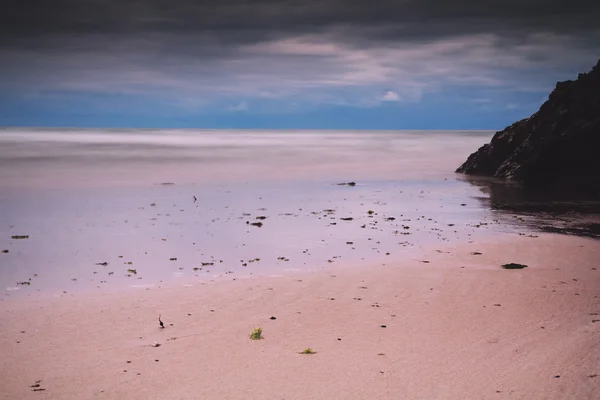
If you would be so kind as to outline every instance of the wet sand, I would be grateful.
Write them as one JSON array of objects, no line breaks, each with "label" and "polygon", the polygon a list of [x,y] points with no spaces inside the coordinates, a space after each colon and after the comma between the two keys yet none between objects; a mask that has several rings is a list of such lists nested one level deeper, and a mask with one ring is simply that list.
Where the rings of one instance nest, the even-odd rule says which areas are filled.
[{"label": "wet sand", "polygon": [[[470,196],[477,192],[476,188],[459,181],[358,181],[355,186],[339,185],[332,181],[297,181],[280,183],[258,182],[240,184],[158,185],[148,188],[110,189],[30,190],[28,195],[15,195],[6,200],[0,199],[0,208],[7,210],[7,224],[0,228],[0,248],[10,251],[1,255],[0,283],[6,297],[98,292],[102,293],[142,285],[156,286],[176,282],[183,283],[248,276],[280,274],[296,270],[321,270],[338,263],[370,266],[408,255],[420,247],[437,243],[461,243],[517,228],[495,222],[496,217]],[[13,235],[28,235],[28,239],[12,239]]]},{"label": "wet sand", "polygon": [[[433,246],[389,264],[350,268],[338,266],[325,271],[292,273],[279,277],[255,277],[186,286],[174,285],[108,294],[71,295],[49,299],[4,299],[0,304],[0,345],[3,350],[1,399],[118,399],[200,399],[330,399],[334,398],[487,399],[592,399],[600,396],[600,292],[600,246],[592,239],[545,234],[534,237],[507,234],[470,244]],[[505,270],[499,266],[510,261],[529,265],[523,270]],[[264,340],[251,341],[248,336],[255,327],[262,327]],[[298,354],[308,346],[317,352],[311,355]],[[160,313],[166,328],[157,325]]]}]

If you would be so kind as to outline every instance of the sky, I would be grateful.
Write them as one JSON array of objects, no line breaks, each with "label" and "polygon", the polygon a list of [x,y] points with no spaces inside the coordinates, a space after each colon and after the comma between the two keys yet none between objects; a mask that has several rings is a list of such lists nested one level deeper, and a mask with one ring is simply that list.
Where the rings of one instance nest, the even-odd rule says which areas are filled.
[{"label": "sky", "polygon": [[5,0],[0,18],[0,126],[36,126],[310,129],[500,129],[534,113],[545,100],[558,81],[576,79],[578,73],[589,71],[600,57],[600,0],[378,0],[374,1],[342,0],[226,0],[204,1],[182,0]]}]

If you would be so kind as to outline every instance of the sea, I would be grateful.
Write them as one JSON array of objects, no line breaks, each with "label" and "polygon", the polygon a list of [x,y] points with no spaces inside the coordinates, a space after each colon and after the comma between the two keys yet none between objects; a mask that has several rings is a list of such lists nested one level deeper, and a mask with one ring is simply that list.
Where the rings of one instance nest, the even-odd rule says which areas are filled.
[{"label": "sea", "polygon": [[502,199],[514,198],[506,184],[454,173],[455,169],[473,152],[491,139],[494,131],[366,131],[110,129],[0,128],[0,288],[3,298],[29,296],[64,296],[85,292],[101,293],[213,282],[257,276],[279,276],[291,272],[390,264],[415,257],[421,249],[471,242],[499,234],[533,235],[549,214],[508,210],[496,206]]}]

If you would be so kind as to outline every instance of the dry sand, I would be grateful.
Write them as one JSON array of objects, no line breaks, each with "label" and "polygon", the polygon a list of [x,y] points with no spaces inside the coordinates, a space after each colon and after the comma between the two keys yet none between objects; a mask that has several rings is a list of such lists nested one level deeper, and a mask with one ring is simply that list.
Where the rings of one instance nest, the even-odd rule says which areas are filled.
[{"label": "dry sand", "polygon": [[[0,399],[437,399],[600,399],[600,243],[589,239],[552,235],[533,237],[507,235],[486,243],[431,249],[411,258],[369,268],[333,268],[323,272],[290,274],[273,278],[258,277],[186,287],[139,289],[111,295],[81,295],[0,302],[0,345],[3,351],[0,366]],[[512,261],[530,265],[524,270],[502,270],[499,265]],[[254,327],[263,327],[264,340],[252,341],[248,336]],[[297,354],[308,346],[318,352],[313,355]],[[157,315],[161,313],[166,329],[159,329]],[[39,381],[40,392],[30,387]],[[161,347],[151,347],[155,340]]]}]

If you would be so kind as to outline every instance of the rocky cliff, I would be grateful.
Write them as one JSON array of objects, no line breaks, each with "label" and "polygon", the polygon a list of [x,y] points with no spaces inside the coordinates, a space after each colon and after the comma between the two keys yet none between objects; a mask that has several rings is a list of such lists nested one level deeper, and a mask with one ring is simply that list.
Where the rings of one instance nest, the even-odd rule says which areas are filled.
[{"label": "rocky cliff", "polygon": [[600,61],[589,73],[579,74],[578,79],[574,81],[559,82],[546,101],[536,113],[496,133],[490,143],[484,145],[476,152],[470,155],[466,162],[456,170],[456,172],[474,175],[490,176],[523,182],[524,186],[558,189],[567,188],[600,194]]}]

